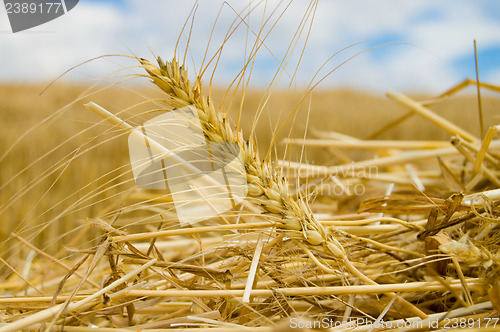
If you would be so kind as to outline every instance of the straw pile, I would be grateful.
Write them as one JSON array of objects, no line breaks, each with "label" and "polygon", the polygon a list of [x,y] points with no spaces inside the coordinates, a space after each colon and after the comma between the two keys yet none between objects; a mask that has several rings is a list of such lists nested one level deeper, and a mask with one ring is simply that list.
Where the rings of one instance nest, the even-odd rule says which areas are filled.
[{"label": "straw pile", "polygon": [[[175,60],[167,63],[158,58],[158,66],[144,59],[138,59],[150,78],[164,93],[165,110],[191,105],[197,109],[205,137],[210,141],[235,143],[241,148],[248,188],[247,199],[235,208],[216,217],[187,227],[180,227],[175,215],[171,195],[151,190],[138,189],[122,194],[127,206],[109,208],[109,213],[99,217],[89,217],[83,234],[92,228],[102,232],[97,245],[87,248],[65,248],[73,253],[70,259],[60,259],[38,249],[17,234],[11,236],[37,253],[21,272],[1,260],[13,273],[1,285],[0,311],[1,332],[27,329],[81,331],[100,329],[112,331],[209,328],[214,331],[236,330],[250,327],[264,331],[322,328],[353,330],[387,329],[490,328],[497,324],[500,307],[500,236],[498,223],[500,214],[500,141],[495,138],[499,126],[489,128],[481,139],[430,111],[427,107],[473,81],[468,81],[435,100],[420,102],[390,91],[388,97],[450,133],[450,141],[398,141],[362,140],[332,132],[313,131],[314,139],[288,138],[283,144],[322,148],[345,163],[332,166],[321,166],[283,160],[273,163],[270,156],[259,157],[253,138],[247,140],[205,93],[200,79],[190,83],[186,69]],[[131,131],[130,125],[96,104],[87,104],[88,108],[101,116],[118,130]],[[349,161],[349,150],[364,151],[364,159]],[[500,91],[498,87],[482,84],[482,88]]]}]

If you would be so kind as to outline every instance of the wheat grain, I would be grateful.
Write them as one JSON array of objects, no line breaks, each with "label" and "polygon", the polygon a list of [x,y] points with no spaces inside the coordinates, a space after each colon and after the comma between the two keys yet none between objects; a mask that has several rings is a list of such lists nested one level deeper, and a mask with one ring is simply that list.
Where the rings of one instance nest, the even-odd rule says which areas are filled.
[{"label": "wheat grain", "polygon": [[187,70],[178,64],[175,58],[169,62],[158,57],[158,66],[143,58],[138,59],[141,65],[147,72],[153,82],[168,95],[168,103],[173,107],[181,107],[192,105],[197,109],[204,133],[210,141],[236,143],[242,152],[245,167],[248,186],[248,195],[258,200],[267,212],[279,216],[279,220],[276,224],[280,229],[296,231],[291,236],[300,232],[302,240],[318,249],[328,252],[341,261],[346,258],[345,251],[329,230],[322,226],[314,217],[307,204],[304,200],[296,200],[292,197],[287,180],[275,169],[268,163],[260,161],[257,150],[252,141],[247,141],[243,138],[243,134],[232,129],[228,120],[221,112],[216,112],[215,107],[210,97],[203,94],[201,78],[197,78],[193,84],[189,81]]}]

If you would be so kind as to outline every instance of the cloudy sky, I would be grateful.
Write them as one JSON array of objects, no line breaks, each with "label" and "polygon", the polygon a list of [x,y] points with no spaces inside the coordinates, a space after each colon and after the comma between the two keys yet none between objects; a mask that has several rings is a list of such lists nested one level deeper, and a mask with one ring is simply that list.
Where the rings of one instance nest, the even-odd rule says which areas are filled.
[{"label": "cloudy sky", "polygon": [[[319,85],[324,88],[348,86],[382,93],[387,90],[440,92],[468,77],[475,77],[473,39],[477,40],[480,75],[482,81],[500,85],[500,1],[424,0],[382,0],[378,1],[358,0],[320,0],[316,8],[309,6],[310,1],[253,1],[229,0],[225,3],[218,0],[200,0],[196,7],[191,37],[186,61],[189,69],[198,71],[213,29],[207,55],[212,56],[221,45],[228,32],[237,27],[224,47],[214,79],[217,84],[228,84],[240,71],[262,25],[261,40],[265,38],[263,46],[259,49],[252,72],[252,85],[265,87],[269,84],[291,45],[293,52],[280,79],[280,85],[286,87],[292,78],[295,85],[306,86],[330,56],[347,47],[324,66],[316,80],[351,58]],[[175,43],[196,2],[168,0],[126,0],[104,1],[80,0],[79,4],[65,15],[45,24],[23,32],[12,34],[5,8],[0,5],[0,81],[49,81],[76,65],[95,57],[106,54],[131,54],[152,59],[155,53],[169,60],[174,54]],[[70,81],[78,81],[126,73],[123,68],[135,64],[125,59],[105,58],[77,67],[62,79]],[[191,21],[180,41],[179,54],[183,55]],[[306,24],[297,43],[292,39],[304,20]],[[301,53],[308,34],[307,47]],[[311,18],[314,13],[314,20],[310,27]]]}]

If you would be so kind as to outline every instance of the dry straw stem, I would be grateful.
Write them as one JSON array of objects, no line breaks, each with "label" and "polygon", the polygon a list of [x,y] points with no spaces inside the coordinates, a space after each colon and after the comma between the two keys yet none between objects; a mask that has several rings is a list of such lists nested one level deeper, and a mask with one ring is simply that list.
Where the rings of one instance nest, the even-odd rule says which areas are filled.
[{"label": "dry straw stem", "polygon": [[21,330],[30,327],[34,324],[45,321],[59,314],[60,310],[66,307],[66,312],[71,312],[87,305],[100,297],[107,292],[114,290],[115,288],[133,278],[153,265],[158,260],[153,258],[151,261],[140,267],[128,273],[121,278],[113,282],[109,285],[105,287],[85,298],[76,302],[71,302],[66,306],[65,303],[54,306],[34,314],[12,323],[0,325],[0,331],[5,332]]},{"label": "dry straw stem", "polygon": [[[423,320],[417,317],[408,318],[391,321],[391,326],[412,326],[411,322],[416,324],[412,325],[416,328],[420,326],[424,329],[428,328],[432,322],[440,322],[439,327],[443,327],[446,322],[445,318],[451,319],[459,317],[464,317],[476,314],[479,312],[491,309],[493,304],[489,301],[488,301],[457,309],[442,313],[431,314],[427,319]],[[355,332],[369,331],[373,330],[373,324],[367,324],[369,325],[359,326],[353,329],[349,329],[349,331],[357,331]],[[483,327],[476,330],[481,332],[489,331],[489,329]],[[458,329],[446,329],[446,331],[458,331]],[[475,321],[479,318],[473,316],[471,320]],[[469,332],[477,329],[467,329]],[[464,328],[460,328],[460,332],[464,330]],[[494,331],[497,331],[495,327]]]},{"label": "dry straw stem", "polygon": [[[158,57],[158,67],[147,60],[140,58],[140,63],[154,83],[167,94],[167,103],[173,107],[194,106],[198,114],[204,133],[209,140],[215,142],[237,143],[243,156],[248,184],[248,196],[258,199],[263,207],[267,212],[279,217],[280,222],[275,224],[281,229],[300,232],[302,240],[322,251],[329,253],[340,260],[344,260],[346,256],[343,248],[328,230],[318,222],[310,211],[306,202],[302,200],[295,200],[290,193],[287,181],[268,163],[260,162],[253,141],[245,141],[241,132],[236,133],[221,112],[217,112],[210,98],[203,95],[201,79],[197,79],[192,86],[189,80],[187,72],[174,58],[171,62],[164,62]],[[89,108],[120,128],[128,132],[134,132],[130,125],[126,124],[120,119],[95,104],[88,104]],[[185,161],[179,160],[179,164],[184,165]],[[141,136],[140,131],[135,131]]]},{"label": "dry straw stem", "polygon": [[500,189],[492,189],[494,190],[485,191],[464,196],[463,203],[465,205],[471,205],[481,203],[481,202],[486,203],[484,199],[484,198],[488,199],[492,201],[496,200],[500,200]]},{"label": "dry straw stem", "polygon": [[[72,268],[60,260],[55,258],[43,251],[37,248],[27,241],[21,237],[14,233],[10,234],[18,240],[28,247],[32,250],[43,256],[47,258],[51,261],[62,267],[68,271],[72,271]],[[85,279],[85,283],[86,282],[92,285],[92,286],[99,287],[99,285],[91,280],[87,279]],[[83,276],[77,271],[73,272],[77,277],[82,278]]]},{"label": "dry straw stem", "polygon": [[[479,148],[475,143],[471,143],[466,141],[462,139],[461,144],[473,152],[477,154],[476,159],[474,166],[479,165],[478,167],[482,166],[483,161],[487,161],[493,165],[499,167],[500,163],[499,159],[487,151],[491,144],[499,141],[491,141],[485,139]],[[474,167],[474,172],[476,172],[475,169]],[[484,153],[483,151],[484,148]]]},{"label": "dry straw stem", "polygon": [[363,140],[349,141],[325,139],[312,139],[290,138],[284,138],[282,143],[302,146],[321,147],[330,147],[350,149],[363,149],[367,150],[390,149],[428,149],[445,148],[450,146],[450,143],[446,141],[406,141],[384,140]]},{"label": "dry straw stem", "polygon": [[456,125],[436,114],[412,99],[400,93],[392,92],[390,91],[386,93],[386,96],[425,118],[443,129],[447,131],[452,135],[458,135],[462,137],[466,140],[471,142],[478,141],[478,138]]},{"label": "dry straw stem", "polygon": [[[461,137],[452,137],[452,144],[469,162],[473,164],[475,163],[475,159],[472,155],[470,151],[466,149],[464,145],[462,143],[463,141]],[[493,183],[498,187],[500,187],[500,181],[495,175],[492,170],[491,170],[483,164],[480,164],[479,171]]]},{"label": "dry straw stem", "polygon": [[[185,235],[191,235],[200,234],[218,231],[231,230],[253,230],[257,229],[270,228],[273,224],[265,222],[258,222],[254,223],[232,224],[222,225],[204,226],[148,232],[123,235],[119,235],[112,237],[112,241],[117,243],[131,241],[155,239]],[[320,224],[326,227],[336,226],[339,230],[349,233],[359,235],[378,233],[385,233],[397,230],[401,230],[406,228],[418,230],[423,230],[418,224],[410,224],[402,220],[394,218],[378,218],[374,220],[345,221],[319,221]],[[403,226],[393,225],[380,225],[366,226],[367,223],[381,221],[379,220],[393,221]],[[176,240],[164,243],[158,243],[157,246],[162,249],[165,246],[172,247],[176,246]],[[210,241],[205,239],[204,241]],[[191,240],[189,243],[193,243]]]},{"label": "dry straw stem", "polygon": [[255,229],[268,228],[272,226],[272,224],[264,222],[260,222],[256,223],[232,224],[225,225],[204,226],[187,228],[173,229],[161,231],[157,231],[125,235],[115,236],[111,238],[113,242],[121,242],[141,240],[152,239],[174,236],[179,235],[191,235],[226,230],[251,229]]},{"label": "dry straw stem", "polygon": [[299,171],[299,174],[306,176],[311,175],[315,176],[342,175],[351,176],[357,174],[355,173],[361,170],[367,170],[373,167],[381,167],[390,166],[424,160],[437,157],[438,156],[445,156],[456,155],[457,151],[453,147],[445,148],[427,150],[420,150],[403,152],[394,156],[375,158],[347,164],[335,166],[320,166],[302,163],[279,160],[278,165]]},{"label": "dry straw stem", "polygon": [[[491,162],[492,158],[494,162],[496,160],[487,153],[487,152],[490,145],[495,135],[500,128],[500,126],[496,125],[498,126],[494,126],[490,127],[481,144],[479,151],[477,151],[476,162],[475,160],[473,172],[478,173],[485,157]],[[496,161],[498,164],[498,159]]]},{"label": "dry straw stem", "polygon": [[[187,162],[178,155],[169,150],[151,138],[145,135],[139,130],[133,127],[118,117],[97,104],[90,102],[85,107],[125,132],[133,136],[133,138],[142,141],[146,140],[150,148],[155,152],[159,154],[164,158],[168,159],[188,171],[196,173],[200,171],[190,163]],[[213,178],[207,177],[201,177],[200,181],[208,181],[208,185],[220,186],[220,183],[216,182]]]},{"label": "dry straw stem", "polygon": [[43,295],[43,293],[34,285],[28,280],[27,279],[23,277],[23,275],[19,273],[16,269],[9,264],[2,258],[0,256],[0,263],[2,263],[4,265],[15,274],[28,286],[29,286],[41,295]]},{"label": "dry straw stem", "polygon": [[[54,300],[54,297],[50,296],[21,296],[17,297],[0,297],[0,308],[4,309],[4,308],[14,304],[23,304],[40,303],[47,304]],[[55,298],[56,303],[60,303],[65,301],[70,297],[67,295],[60,295]],[[75,300],[82,300],[87,297],[83,295],[78,295],[73,298]]]},{"label": "dry straw stem", "polygon": [[[415,282],[396,284],[384,284],[345,286],[317,287],[295,287],[264,289],[254,289],[250,292],[253,297],[267,297],[279,294],[286,296],[308,296],[331,295],[354,294],[386,294],[392,292],[396,293],[430,291],[462,290],[462,284],[460,280],[455,280],[444,283],[440,281],[426,282]],[[183,290],[170,289],[166,290],[131,290],[121,293],[119,297],[130,296],[139,297],[143,296],[152,297],[219,297],[223,296],[234,297],[243,297],[245,290],[241,289],[221,290]],[[466,280],[471,290],[481,290],[485,285],[485,280],[470,278]]]},{"label": "dry straw stem", "polygon": [[[278,165],[290,168],[298,172],[301,177],[317,176],[340,175],[347,177],[356,175],[361,171],[369,176],[369,172],[365,171],[374,168],[391,166],[416,162],[421,162],[432,158],[452,156],[458,155],[457,151],[455,147],[448,147],[446,148],[439,148],[427,150],[422,149],[413,151],[405,151],[393,156],[379,157],[341,165],[333,166],[321,166],[295,162],[279,160]],[[500,141],[496,140],[491,142],[490,149],[498,149],[500,146]]]},{"label": "dry straw stem", "polygon": [[445,92],[441,94],[438,98],[441,99],[444,97],[447,97],[452,95],[465,88],[470,85],[479,86],[479,87],[488,89],[496,92],[500,92],[500,87],[495,85],[482,82],[479,83],[479,84],[475,81],[469,78],[466,79],[460,83],[449,89]]}]

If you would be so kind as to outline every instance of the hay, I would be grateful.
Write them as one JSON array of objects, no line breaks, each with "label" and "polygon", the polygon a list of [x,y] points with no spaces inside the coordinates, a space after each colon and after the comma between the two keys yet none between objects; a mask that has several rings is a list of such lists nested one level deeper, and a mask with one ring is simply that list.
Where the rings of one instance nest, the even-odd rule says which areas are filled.
[{"label": "hay", "polygon": [[[15,233],[12,238],[37,253],[24,263],[23,272],[1,260],[12,273],[0,286],[1,331],[36,329],[78,331],[96,330],[113,331],[176,329],[235,331],[249,327],[262,331],[284,331],[294,328],[329,328],[362,331],[374,328],[393,329],[402,328],[429,329],[471,327],[491,328],[497,324],[500,309],[499,246],[500,194],[499,190],[500,158],[500,141],[494,139],[498,127],[491,127],[482,140],[432,112],[425,105],[400,94],[390,93],[389,97],[448,132],[451,141],[364,141],[335,133],[315,132],[317,139],[287,139],[285,144],[326,148],[336,157],[348,150],[370,150],[363,159],[337,166],[320,166],[282,160],[276,164],[260,159],[252,142],[245,140],[206,96],[199,80],[191,86],[186,70],[175,61],[152,63],[139,59],[152,81],[166,93],[164,102],[170,107],[196,105],[206,137],[214,141],[236,142],[243,150],[249,191],[248,198],[240,206],[217,217],[188,227],[178,227],[169,194],[140,189],[123,193],[119,201],[128,203],[123,208],[110,207],[106,215],[87,219],[83,233],[96,228],[101,234],[98,245],[88,248],[65,248],[73,255],[63,258],[45,253]],[[89,106],[115,125],[130,130],[122,119],[94,105]]]}]

